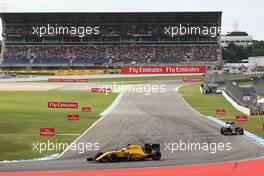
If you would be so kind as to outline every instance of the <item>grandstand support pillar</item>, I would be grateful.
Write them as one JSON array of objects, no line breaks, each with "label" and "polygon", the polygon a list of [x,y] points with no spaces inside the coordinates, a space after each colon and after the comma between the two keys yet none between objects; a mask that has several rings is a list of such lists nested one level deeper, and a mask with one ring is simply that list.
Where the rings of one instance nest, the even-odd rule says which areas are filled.
[{"label": "grandstand support pillar", "polygon": [[4,63],[3,62],[4,57],[5,45],[5,37],[3,37],[3,39],[1,47],[0,60],[0,64]]},{"label": "grandstand support pillar", "polygon": [[218,60],[218,64],[222,65],[223,64],[222,61],[222,50],[221,39],[221,35],[219,35],[217,40],[218,40],[219,51],[218,58],[219,56]]},{"label": "grandstand support pillar", "polygon": [[1,14],[0,16],[1,20],[0,20],[2,23],[2,42],[0,56],[0,64],[4,63],[3,62],[4,57],[5,45],[5,39],[6,37],[4,33],[5,26],[4,19],[4,18]]}]

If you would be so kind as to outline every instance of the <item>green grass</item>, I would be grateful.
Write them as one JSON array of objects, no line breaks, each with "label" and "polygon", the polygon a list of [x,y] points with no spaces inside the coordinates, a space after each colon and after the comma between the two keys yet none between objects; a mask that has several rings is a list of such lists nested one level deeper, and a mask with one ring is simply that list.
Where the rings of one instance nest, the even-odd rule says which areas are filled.
[{"label": "green grass", "polygon": [[[264,90],[264,81],[262,79],[256,86],[261,89]],[[264,95],[263,91],[258,94],[263,97]]]},{"label": "green grass", "polygon": [[258,83],[257,86],[260,88],[264,89],[264,81],[262,81]]},{"label": "green grass", "polygon": [[[102,93],[97,93],[70,91],[57,91],[13,92],[7,92],[1,91],[0,94],[1,99],[0,104],[0,160],[27,159],[39,157],[61,152],[59,151],[48,151],[41,154],[38,152],[32,150],[33,146],[33,142],[45,142],[46,140],[71,143],[79,135],[58,135],[61,134],[81,134],[92,124],[99,118],[99,114],[111,104],[117,95],[115,93],[106,95]],[[50,101],[78,102],[80,107],[77,109],[51,109],[47,108],[47,103]],[[48,137],[39,137],[39,128],[45,127],[56,128],[56,136]],[[80,114],[80,121],[68,121],[67,115],[71,113],[76,114]],[[92,112],[86,113],[81,112],[81,106],[88,106],[92,107]]]},{"label": "green grass", "polygon": [[[191,106],[197,111],[202,114],[206,116],[212,116],[224,121],[234,121],[234,116],[243,114],[239,111],[238,111],[221,95],[214,94],[206,95],[201,94],[199,87],[201,86],[197,85],[188,85],[188,86],[181,87],[179,91],[180,93],[190,106]],[[263,116],[259,117],[253,116],[251,116],[247,122],[239,122],[238,124],[247,130],[259,136],[264,138],[264,132],[261,127],[264,122]],[[215,111],[217,110],[215,109],[225,109],[226,111],[226,115],[216,115]]]}]

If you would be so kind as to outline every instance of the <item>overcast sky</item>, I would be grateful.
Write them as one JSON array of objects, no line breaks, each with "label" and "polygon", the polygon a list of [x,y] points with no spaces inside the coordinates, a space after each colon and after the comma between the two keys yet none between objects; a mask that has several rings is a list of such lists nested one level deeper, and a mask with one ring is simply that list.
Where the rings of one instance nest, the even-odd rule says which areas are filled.
[{"label": "overcast sky", "polygon": [[239,24],[239,30],[248,32],[255,40],[264,40],[264,19],[264,0],[0,0],[0,11],[3,12],[107,12],[139,12],[178,11],[223,11],[222,25],[225,32],[234,30],[233,24]]}]

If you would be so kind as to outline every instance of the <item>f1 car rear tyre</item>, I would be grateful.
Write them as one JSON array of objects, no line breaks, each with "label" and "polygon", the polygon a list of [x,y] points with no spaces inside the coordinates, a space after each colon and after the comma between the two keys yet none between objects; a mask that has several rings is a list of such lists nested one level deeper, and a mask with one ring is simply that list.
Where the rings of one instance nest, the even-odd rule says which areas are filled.
[{"label": "f1 car rear tyre", "polygon": [[155,151],[152,155],[152,159],[155,160],[160,160],[161,156],[161,154],[158,150],[156,153]]},{"label": "f1 car rear tyre", "polygon": [[244,135],[244,129],[242,127],[239,131],[240,136],[241,135]]},{"label": "f1 car rear tyre", "polygon": [[151,149],[151,144],[147,143],[147,145],[146,143],[144,149],[146,153],[151,153],[152,147]]}]

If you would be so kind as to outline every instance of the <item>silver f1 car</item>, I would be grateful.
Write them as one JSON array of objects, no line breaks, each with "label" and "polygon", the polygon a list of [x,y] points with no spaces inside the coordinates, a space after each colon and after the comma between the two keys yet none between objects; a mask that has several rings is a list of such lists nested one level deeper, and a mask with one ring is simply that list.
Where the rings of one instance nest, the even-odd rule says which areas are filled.
[{"label": "silver f1 car", "polygon": [[222,126],[220,131],[222,135],[244,135],[244,129],[238,126],[233,122],[226,122],[226,124],[223,128]]}]

